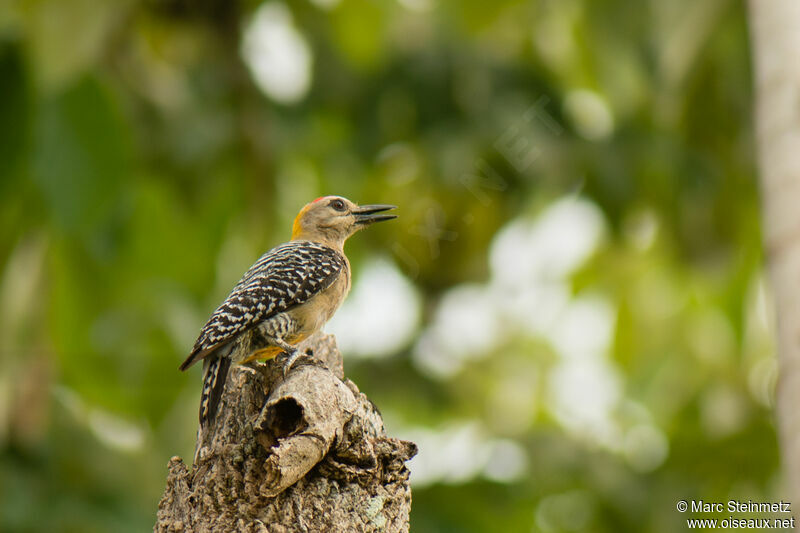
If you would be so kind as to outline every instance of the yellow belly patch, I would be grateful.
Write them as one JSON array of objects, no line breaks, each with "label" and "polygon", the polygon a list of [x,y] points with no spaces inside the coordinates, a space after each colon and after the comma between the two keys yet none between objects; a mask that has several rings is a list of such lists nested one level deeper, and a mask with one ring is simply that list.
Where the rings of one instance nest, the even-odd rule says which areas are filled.
[{"label": "yellow belly patch", "polygon": [[[269,346],[253,352],[238,364],[243,364],[251,362],[255,360],[261,360],[263,361],[275,358],[275,357],[282,352],[281,348],[274,346]],[[289,337],[285,340],[290,344],[295,345],[308,337],[307,332]]]},{"label": "yellow belly patch", "polygon": [[255,360],[268,360],[273,358],[277,356],[282,350],[277,347],[270,346],[256,351],[251,353],[248,357],[238,363],[241,364],[248,363]]}]

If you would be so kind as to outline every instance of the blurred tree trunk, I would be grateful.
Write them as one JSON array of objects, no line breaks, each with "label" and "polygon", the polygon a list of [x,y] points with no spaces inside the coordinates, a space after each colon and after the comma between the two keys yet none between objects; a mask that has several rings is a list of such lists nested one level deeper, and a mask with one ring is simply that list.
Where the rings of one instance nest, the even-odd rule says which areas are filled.
[{"label": "blurred tree trunk", "polygon": [[760,167],[765,246],[777,307],[777,338],[780,374],[777,392],[778,425],[783,458],[793,501],[800,502],[800,2],[796,0],[750,0],[749,4],[755,79],[758,158]]},{"label": "blurred tree trunk", "polygon": [[191,472],[179,457],[171,458],[166,488],[159,505],[155,532],[195,532],[228,531],[267,532],[367,531],[396,532],[407,531],[411,499],[406,462],[417,452],[413,443],[387,437],[379,411],[350,381],[343,378],[341,355],[332,336],[316,335],[300,346],[309,357],[300,359],[285,379],[278,364],[264,364],[256,371],[236,365],[232,366],[214,426],[199,435],[194,463]]}]

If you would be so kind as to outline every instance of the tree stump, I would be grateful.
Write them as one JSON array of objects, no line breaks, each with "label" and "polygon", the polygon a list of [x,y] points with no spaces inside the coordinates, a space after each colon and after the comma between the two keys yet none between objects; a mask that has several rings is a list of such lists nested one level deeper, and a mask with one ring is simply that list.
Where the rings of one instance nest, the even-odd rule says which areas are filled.
[{"label": "tree stump", "polygon": [[387,437],[380,414],[373,403],[343,376],[342,358],[331,335],[317,334],[299,346],[304,354],[284,379],[281,366],[269,361],[254,368],[232,365],[214,424],[199,433],[193,467],[190,471],[179,456],[170,459],[166,488],[158,508],[155,532],[320,532],[324,531],[393,532],[408,531],[411,494],[405,462],[416,454],[416,444]]}]

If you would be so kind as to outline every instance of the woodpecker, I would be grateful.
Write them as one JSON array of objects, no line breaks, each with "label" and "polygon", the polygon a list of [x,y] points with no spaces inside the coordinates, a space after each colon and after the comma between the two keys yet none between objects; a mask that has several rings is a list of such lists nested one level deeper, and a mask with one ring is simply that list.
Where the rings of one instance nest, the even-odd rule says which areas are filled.
[{"label": "woodpecker", "polygon": [[376,222],[394,219],[396,215],[382,213],[397,207],[390,205],[358,205],[340,196],[324,196],[305,205],[294,220],[291,240],[268,251],[251,266],[203,327],[191,353],[179,368],[185,370],[200,360],[204,361],[203,382],[199,417],[202,428],[214,419],[234,353],[248,352],[253,344],[259,347],[237,363],[248,363],[256,360],[273,358],[285,352],[284,373],[288,373],[299,354],[294,346],[320,329],[333,315],[349,292],[351,282],[350,263],[343,250],[344,242],[356,232]]}]

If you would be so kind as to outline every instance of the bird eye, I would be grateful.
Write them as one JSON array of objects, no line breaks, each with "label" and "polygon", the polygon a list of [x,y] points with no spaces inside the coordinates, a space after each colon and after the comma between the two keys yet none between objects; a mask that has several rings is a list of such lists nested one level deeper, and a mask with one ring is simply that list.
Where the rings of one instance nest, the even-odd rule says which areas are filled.
[{"label": "bird eye", "polygon": [[340,199],[333,199],[329,205],[334,209],[338,211],[344,211],[346,207],[344,202]]}]

